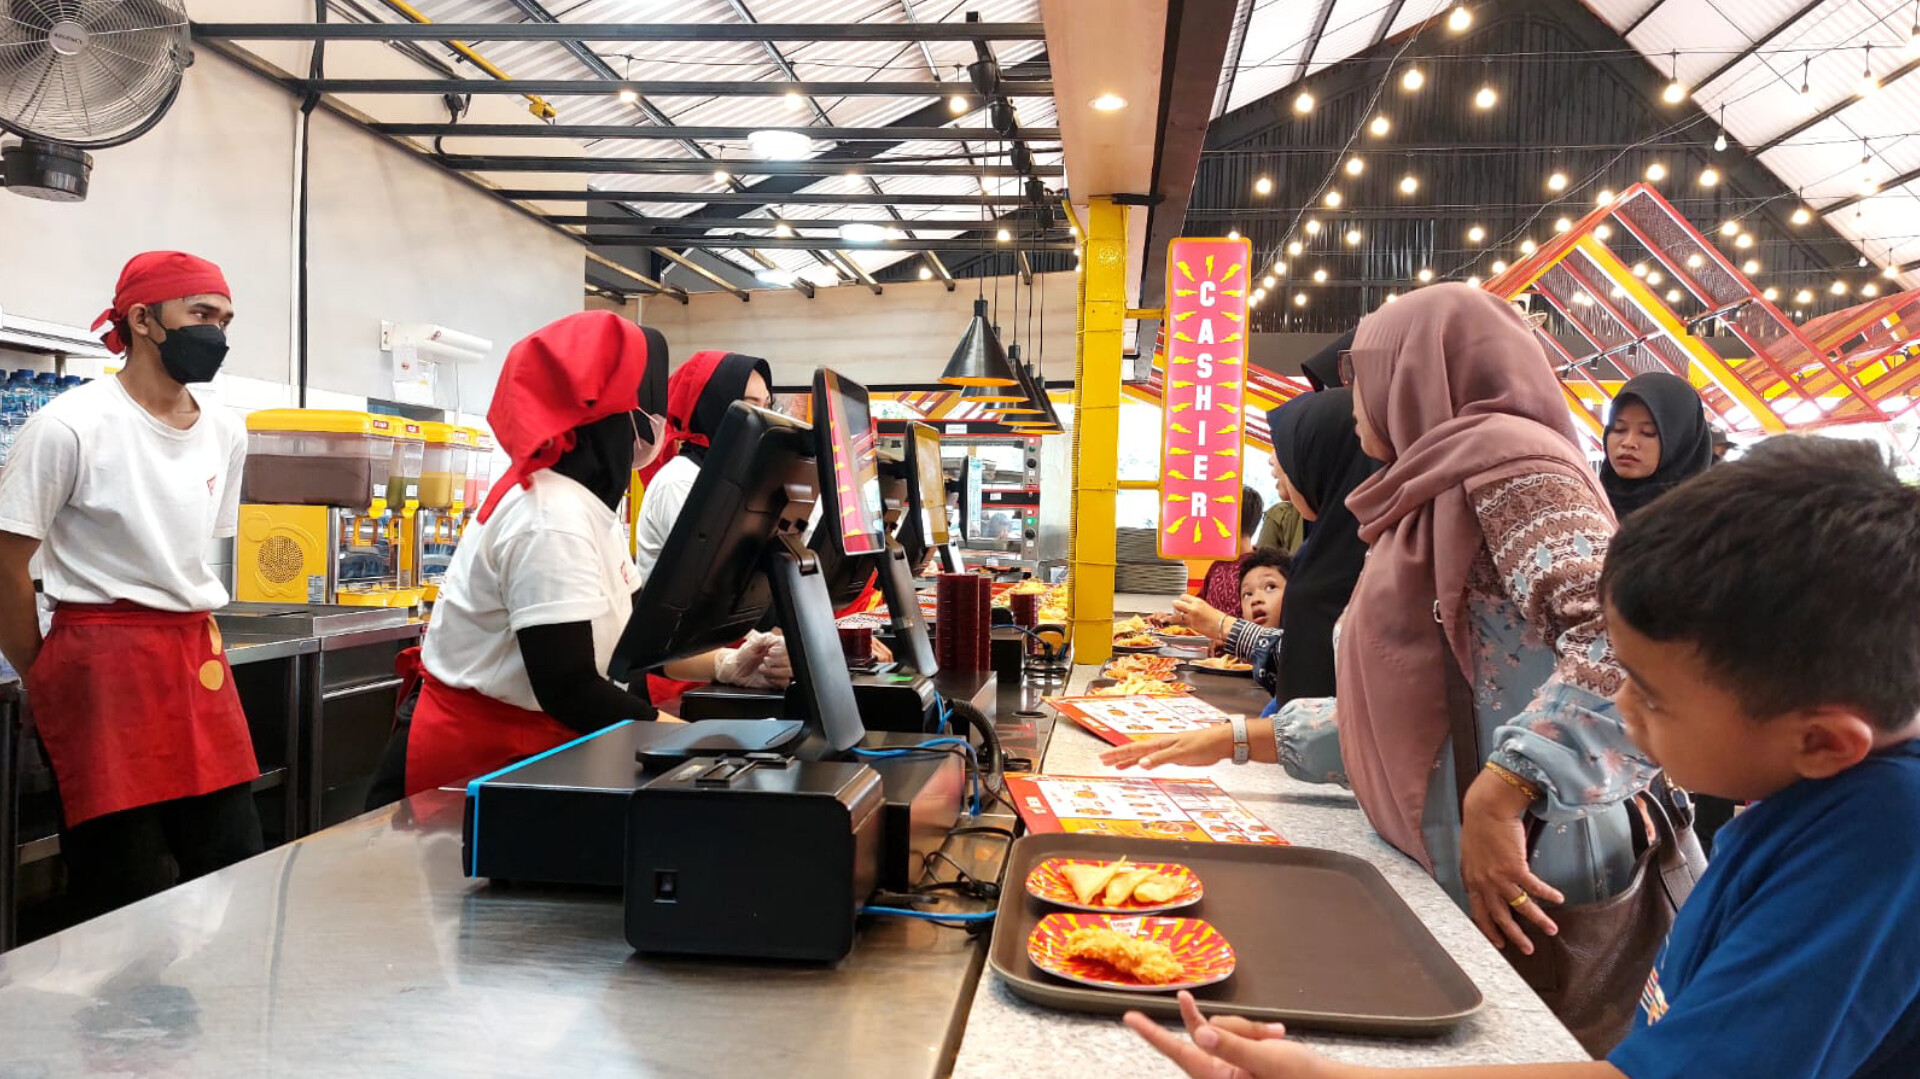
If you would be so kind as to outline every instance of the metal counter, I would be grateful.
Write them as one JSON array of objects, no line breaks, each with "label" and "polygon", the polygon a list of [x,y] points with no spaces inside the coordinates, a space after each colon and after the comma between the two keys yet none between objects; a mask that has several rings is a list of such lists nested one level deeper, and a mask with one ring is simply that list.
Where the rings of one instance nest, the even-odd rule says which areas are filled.
[{"label": "metal counter", "polygon": [[[460,876],[461,793],[437,790],[327,829],[226,870],[0,956],[0,1076],[67,1075],[89,1070],[194,1075],[699,1076],[941,1076],[949,1069],[983,963],[983,950],[969,934],[916,922],[872,918],[849,958],[835,965],[637,958],[624,943],[620,897],[606,891],[493,886]],[[940,679],[942,692],[1008,718],[1007,743],[1038,758],[1052,727],[1012,713],[1031,709],[1044,687],[1010,687],[962,674]],[[949,842],[948,852],[985,878],[996,876],[1006,843],[997,836],[965,836]]]}]

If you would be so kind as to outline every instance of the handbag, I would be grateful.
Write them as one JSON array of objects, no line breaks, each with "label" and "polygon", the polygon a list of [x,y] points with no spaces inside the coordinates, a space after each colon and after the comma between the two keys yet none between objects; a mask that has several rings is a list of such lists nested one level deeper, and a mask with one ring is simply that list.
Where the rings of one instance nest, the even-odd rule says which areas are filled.
[{"label": "handbag", "polygon": [[[1674,920],[1707,864],[1693,827],[1694,813],[1690,797],[1661,774],[1631,801],[1640,827],[1632,828],[1636,863],[1628,883],[1619,893],[1599,901],[1555,907],[1549,911],[1560,932],[1551,937],[1531,930],[1535,951],[1527,956],[1513,946],[1501,952],[1593,1058],[1601,1059],[1630,1032],[1648,978]],[[1459,798],[1478,775],[1480,763],[1471,689],[1441,631],[1448,678],[1448,710]],[[1545,823],[1534,819],[1528,826],[1528,853],[1530,858]]]}]

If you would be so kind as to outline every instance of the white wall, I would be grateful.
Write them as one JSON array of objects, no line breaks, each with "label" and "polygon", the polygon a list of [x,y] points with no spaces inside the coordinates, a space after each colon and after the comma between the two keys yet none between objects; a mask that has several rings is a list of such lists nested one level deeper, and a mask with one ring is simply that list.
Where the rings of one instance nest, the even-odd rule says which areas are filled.
[{"label": "white wall", "polygon": [[[642,301],[641,321],[666,336],[675,365],[700,350],[721,349],[768,358],[778,384],[790,386],[809,384],[815,366],[828,365],[847,377],[866,384],[935,382],[964,332],[979,285],[965,281],[951,294],[937,281],[884,285],[884,295],[874,296],[865,286],[847,285],[818,289],[812,301],[793,289],[755,289],[746,304],[727,292],[697,293],[684,305],[669,297],[649,296]],[[1066,272],[1037,276],[1035,287],[1016,286],[1012,277],[1000,280],[998,316],[1004,345],[1027,340],[1027,307],[1041,298],[1040,277],[1045,277],[1044,305],[1034,311],[1033,338],[1037,348],[1044,313],[1045,373],[1050,380],[1072,378],[1077,312],[1078,273]],[[1014,294],[1019,291],[1019,326],[1014,326]],[[985,289],[990,305],[996,292],[990,279]]]},{"label": "white wall", "polygon": [[[243,379],[290,383],[293,318],[293,173],[296,103],[286,92],[202,46],[172,110],[153,131],[124,147],[96,152],[90,197],[82,204],[52,204],[0,192],[0,309],[85,327],[110,303],[119,269],[130,255],[159,247],[189,250],[221,264],[233,290],[237,313],[226,371]],[[309,250],[310,388],[350,397],[393,397],[390,359],[377,350],[380,320],[434,322],[494,340],[496,347],[488,362],[441,370],[440,408],[484,414],[505,351],[520,336],[582,306],[584,248],[421,160],[322,110],[313,116],[309,154]],[[197,18],[310,20],[312,5],[280,0],[193,0],[190,11]],[[418,76],[423,70],[378,47],[328,48],[328,75]],[[304,48],[265,42],[259,50],[282,66],[303,67]],[[517,98],[477,99],[475,120],[505,120]]]}]

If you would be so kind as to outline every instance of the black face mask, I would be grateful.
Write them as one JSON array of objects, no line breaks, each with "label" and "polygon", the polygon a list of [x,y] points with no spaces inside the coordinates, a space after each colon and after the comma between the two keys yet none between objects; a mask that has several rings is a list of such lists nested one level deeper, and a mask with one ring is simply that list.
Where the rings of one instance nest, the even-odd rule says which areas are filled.
[{"label": "black face mask", "polygon": [[220,327],[212,325],[191,325],[166,330],[167,338],[157,344],[162,365],[169,377],[182,384],[209,382],[219,370],[229,349],[224,331]]}]

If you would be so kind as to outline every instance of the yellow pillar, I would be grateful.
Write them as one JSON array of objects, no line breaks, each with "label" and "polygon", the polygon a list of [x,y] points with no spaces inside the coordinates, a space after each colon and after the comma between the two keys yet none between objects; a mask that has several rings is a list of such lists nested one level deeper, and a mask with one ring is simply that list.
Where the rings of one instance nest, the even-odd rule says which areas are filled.
[{"label": "yellow pillar", "polygon": [[1072,501],[1069,620],[1076,660],[1085,663],[1103,662],[1111,657],[1116,559],[1116,510],[1118,427],[1122,380],[1123,323],[1126,311],[1126,208],[1098,196],[1089,205],[1081,264],[1075,379],[1074,452],[1074,488]]}]

